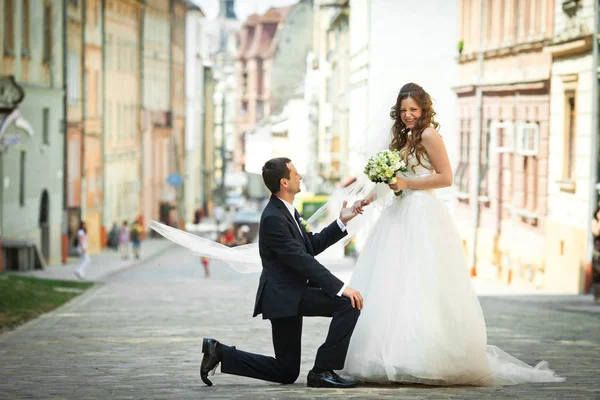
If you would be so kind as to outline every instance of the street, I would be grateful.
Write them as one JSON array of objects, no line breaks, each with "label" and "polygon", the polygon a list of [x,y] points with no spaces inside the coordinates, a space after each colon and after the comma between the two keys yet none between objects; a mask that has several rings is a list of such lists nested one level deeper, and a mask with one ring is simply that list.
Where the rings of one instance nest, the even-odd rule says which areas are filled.
[{"label": "street", "polygon": [[[481,296],[488,327],[488,341],[531,365],[545,359],[567,381],[559,384],[526,384],[509,387],[478,388],[470,387],[447,388],[400,385],[383,386],[369,385],[350,390],[311,389],[306,387],[306,375],[311,367],[317,348],[324,339],[328,324],[328,319],[305,318],[301,377],[292,385],[280,385],[217,373],[212,379],[214,387],[205,387],[199,377],[202,337],[211,337],[248,351],[273,354],[269,322],[251,316],[257,282],[257,275],[240,275],[219,262],[211,262],[211,279],[205,279],[200,261],[179,247],[171,247],[159,256],[108,275],[105,281],[63,307],[0,337],[0,398],[5,399],[290,399],[332,398],[449,399],[600,399],[600,315],[589,297],[539,295]],[[343,275],[349,271],[334,271]]]}]

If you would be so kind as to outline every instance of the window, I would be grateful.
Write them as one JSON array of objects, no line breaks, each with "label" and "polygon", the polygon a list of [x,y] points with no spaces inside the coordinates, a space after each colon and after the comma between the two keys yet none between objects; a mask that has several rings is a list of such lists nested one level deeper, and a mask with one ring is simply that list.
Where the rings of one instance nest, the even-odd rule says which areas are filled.
[{"label": "window", "polygon": [[538,166],[539,162],[538,157],[540,145],[539,132],[540,128],[538,123],[517,123],[518,134],[517,147],[517,153],[523,156],[523,190],[522,209],[531,212],[537,212],[538,177]]},{"label": "window", "polygon": [[52,3],[47,3],[44,8],[43,27],[43,61],[47,63],[51,62],[53,49],[52,48],[53,37],[52,32]]},{"label": "window", "polygon": [[573,180],[575,172],[575,140],[576,118],[576,110],[575,91],[570,90],[565,93],[565,113],[564,132],[565,132],[563,149],[564,147],[563,164],[563,178],[566,180]]},{"label": "window", "polygon": [[22,208],[25,204],[25,175],[26,157],[26,153],[25,151],[21,151],[20,158],[20,166],[19,171],[20,169],[19,184],[19,203]]},{"label": "window", "polygon": [[264,102],[262,101],[257,101],[257,120],[262,120],[264,116]]},{"label": "window", "polygon": [[112,69],[113,65],[112,66],[113,60],[113,54],[112,56],[113,48],[113,39],[112,34],[108,34],[106,38],[106,48],[105,52],[106,54],[106,59],[105,61],[107,70],[108,69]]},{"label": "window", "polygon": [[95,79],[94,80],[94,91],[96,99],[96,100],[93,111],[95,116],[101,115],[102,111],[102,89],[100,79],[101,75],[97,70],[94,74]]},{"label": "window", "polygon": [[519,154],[526,156],[538,156],[540,146],[539,123],[518,123],[517,127],[518,131],[517,146],[518,146],[517,150]]},{"label": "window", "polygon": [[68,85],[67,89],[68,95],[67,97],[69,105],[75,105],[79,104],[80,88],[80,56],[76,53],[68,52],[67,75],[67,81]]},{"label": "window", "polygon": [[482,134],[480,152],[480,189],[479,196],[488,196],[489,184],[488,174],[490,161],[490,147],[491,127],[492,121],[487,119],[486,125],[486,129]]},{"label": "window", "polygon": [[10,55],[14,55],[15,40],[14,33],[14,5],[13,0],[5,0],[4,3],[4,50],[5,54]]},{"label": "window", "polygon": [[45,108],[43,109],[42,122],[42,132],[43,144],[45,145],[49,145],[50,143],[49,137],[50,135],[49,129],[50,127],[50,121],[49,108]]},{"label": "window", "polygon": [[22,32],[22,55],[27,58],[30,54],[30,9],[29,0],[23,0],[22,9],[23,13]]},{"label": "window", "polygon": [[83,80],[83,113],[84,117],[86,117],[90,115],[95,115],[90,112],[90,100],[89,102],[90,91],[89,82],[90,78],[89,76],[90,72],[87,68],[85,71],[84,69]]},{"label": "window", "polygon": [[492,135],[496,140],[495,151],[499,153],[512,153],[515,147],[514,126],[512,122],[494,122],[491,126]]},{"label": "window", "polygon": [[523,201],[522,208],[528,211],[535,212],[537,203],[538,175],[538,160],[537,156],[529,155],[525,155],[523,158]]},{"label": "window", "polygon": [[468,199],[469,185],[469,171],[470,145],[470,119],[461,119],[460,124],[459,138],[460,142],[459,155],[459,164],[455,173],[455,180],[458,191],[464,199]]}]

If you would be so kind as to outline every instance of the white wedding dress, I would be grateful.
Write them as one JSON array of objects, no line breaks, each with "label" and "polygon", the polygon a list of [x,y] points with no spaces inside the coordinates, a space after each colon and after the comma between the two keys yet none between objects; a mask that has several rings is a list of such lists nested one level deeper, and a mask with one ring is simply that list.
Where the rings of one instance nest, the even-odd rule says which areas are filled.
[{"label": "white wedding dress", "polygon": [[[501,385],[528,382],[557,382],[565,380],[549,369],[546,362],[541,362],[535,367],[531,367],[494,346],[487,346],[486,327],[481,307],[470,281],[467,265],[456,225],[446,206],[431,190],[405,190],[401,196],[387,196],[369,206],[381,208],[381,214],[366,240],[349,285],[362,293],[365,304],[350,343],[343,374],[365,381],[382,383],[399,382],[439,385]],[[408,159],[408,172],[403,174],[410,178],[420,178],[433,174],[426,168],[416,165],[415,157]]]}]

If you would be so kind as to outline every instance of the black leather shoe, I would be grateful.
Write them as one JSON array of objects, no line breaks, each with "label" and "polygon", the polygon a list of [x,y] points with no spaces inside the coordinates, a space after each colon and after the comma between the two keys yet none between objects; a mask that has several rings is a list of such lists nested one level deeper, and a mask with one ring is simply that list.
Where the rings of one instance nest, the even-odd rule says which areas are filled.
[{"label": "black leather shoe", "polygon": [[345,379],[341,377],[334,372],[332,371],[331,373],[336,381],[340,383],[351,385],[355,385],[354,387],[358,386],[359,385],[359,381],[353,380]]},{"label": "black leather shoe", "polygon": [[204,338],[202,348],[203,357],[200,368],[200,375],[203,382],[208,386],[212,386],[212,382],[208,378],[208,374],[212,371],[214,375],[214,371],[222,360],[217,354],[216,349],[220,344],[217,340],[209,338]]},{"label": "black leather shoe", "polygon": [[332,371],[327,371],[320,373],[315,373],[312,371],[310,371],[307,378],[307,386],[317,388],[353,388],[359,386],[357,381],[346,380],[340,377]]}]

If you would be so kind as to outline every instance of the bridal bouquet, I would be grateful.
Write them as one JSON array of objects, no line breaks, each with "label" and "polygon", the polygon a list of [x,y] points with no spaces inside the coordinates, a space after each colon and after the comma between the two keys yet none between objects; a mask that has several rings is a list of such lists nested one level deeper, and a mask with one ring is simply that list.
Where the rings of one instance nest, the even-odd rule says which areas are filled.
[{"label": "bridal bouquet", "polygon": [[[387,150],[381,151],[369,159],[364,169],[364,172],[372,182],[381,183],[392,184],[396,182],[396,176],[397,172],[406,172],[407,170],[405,161],[401,157],[399,152],[395,150],[389,149]],[[394,193],[398,196],[403,192],[401,191]]]}]

